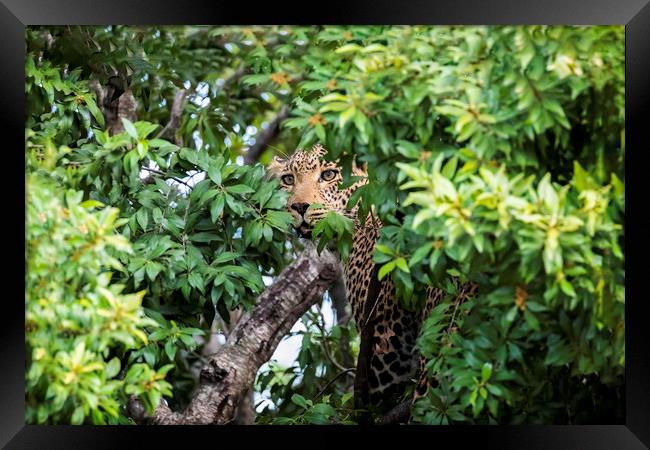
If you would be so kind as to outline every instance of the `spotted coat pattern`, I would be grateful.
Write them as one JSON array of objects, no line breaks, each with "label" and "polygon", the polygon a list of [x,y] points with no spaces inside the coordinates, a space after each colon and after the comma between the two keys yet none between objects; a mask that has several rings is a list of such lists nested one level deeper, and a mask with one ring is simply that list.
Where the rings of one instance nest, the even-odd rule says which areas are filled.
[{"label": "spotted coat pattern", "polygon": [[[406,384],[416,376],[417,380],[413,400],[426,395],[429,387],[425,366],[426,362],[415,349],[415,344],[423,319],[427,317],[433,307],[446,294],[440,288],[428,287],[426,305],[421,312],[411,312],[402,307],[401,302],[395,298],[395,287],[389,276],[382,280],[376,298],[368,298],[374,266],[373,257],[374,248],[380,233],[381,221],[370,214],[363,225],[358,220],[356,208],[346,212],[346,205],[353,191],[367,181],[363,179],[346,189],[337,188],[342,180],[341,171],[336,162],[325,161],[322,157],[327,153],[321,145],[316,145],[310,151],[298,150],[290,157],[286,159],[275,157],[268,169],[270,173],[281,179],[281,188],[291,193],[287,205],[294,219],[294,225],[300,236],[309,237],[312,227],[330,210],[334,210],[354,220],[355,226],[352,249],[344,268],[344,278],[347,298],[351,306],[357,329],[362,330],[364,326],[372,327],[372,352],[369,363],[368,382],[369,402],[375,405],[393,404],[397,397],[402,394]],[[473,286],[458,286],[459,298],[474,296]],[[352,175],[367,177],[365,170],[354,165]],[[367,301],[373,302],[369,315],[364,318],[365,305]],[[321,204],[323,207],[307,208],[312,204]]]}]

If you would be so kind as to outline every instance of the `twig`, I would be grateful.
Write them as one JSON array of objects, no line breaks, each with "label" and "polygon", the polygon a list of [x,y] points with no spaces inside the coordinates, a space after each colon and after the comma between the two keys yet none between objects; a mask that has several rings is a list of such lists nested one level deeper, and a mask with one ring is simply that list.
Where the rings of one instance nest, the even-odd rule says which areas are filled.
[{"label": "twig", "polygon": [[453,326],[455,319],[456,313],[460,304],[462,300],[463,299],[459,296],[456,300],[455,305],[454,311],[453,311],[450,323],[447,330],[447,334],[449,335]]},{"label": "twig", "polygon": [[[335,359],[332,354],[326,337],[326,333],[323,326],[316,319],[314,322],[319,329],[321,333],[322,338],[321,340],[325,354],[332,364],[338,369],[342,371],[348,370]],[[322,313],[320,313],[320,307],[319,309],[320,317],[322,317]]]},{"label": "twig", "polygon": [[152,173],[163,176],[178,182],[190,188],[191,190],[192,186],[182,180],[175,177],[169,175],[161,171],[147,167],[142,167],[141,169],[145,170]]},{"label": "twig", "polygon": [[160,223],[158,232],[162,232],[164,228],[163,223],[164,225],[164,220],[168,211],[170,207],[170,199],[171,195],[174,191],[170,186],[165,200],[166,202],[166,206],[163,212]]},{"label": "twig", "polygon": [[330,386],[338,379],[343,375],[345,374],[349,374],[349,372],[356,371],[356,368],[348,368],[337,374],[333,379],[328,382],[325,386],[312,400],[315,403],[327,389]]}]

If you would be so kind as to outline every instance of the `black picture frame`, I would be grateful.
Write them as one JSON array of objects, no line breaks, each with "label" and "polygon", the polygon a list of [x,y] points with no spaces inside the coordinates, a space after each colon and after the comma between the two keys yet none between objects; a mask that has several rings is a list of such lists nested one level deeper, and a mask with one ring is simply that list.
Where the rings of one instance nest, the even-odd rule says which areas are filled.
[{"label": "black picture frame", "polygon": [[[518,2],[514,0],[450,0],[398,2],[380,1],[289,3],[238,4],[209,2],[204,0],[187,3],[176,1],[0,0],[0,102],[5,181],[11,172],[17,180],[5,182],[4,207],[6,211],[4,242],[15,244],[10,252],[4,252],[6,294],[2,304],[3,319],[0,331],[0,446],[10,449],[101,448],[168,448],[178,440],[186,446],[199,446],[198,438],[219,446],[227,436],[234,438],[239,446],[255,440],[271,447],[323,442],[335,446],[356,436],[386,444],[390,441],[414,444],[424,438],[426,445],[467,445],[505,449],[640,449],[650,447],[650,353],[648,346],[649,301],[644,298],[644,258],[648,248],[649,220],[642,219],[647,186],[643,177],[643,158],[650,150],[644,131],[650,107],[650,7],[647,0],[553,0],[541,2]],[[521,426],[375,427],[371,430],[352,427],[162,427],[25,426],[24,405],[25,352],[23,303],[19,302],[21,279],[24,293],[24,271],[16,261],[23,257],[25,248],[17,236],[24,236],[25,229],[17,211],[24,210],[24,155],[18,150],[24,143],[24,83],[25,25],[92,24],[263,24],[267,23],[350,24],[525,24],[624,25],[626,30],[626,187],[628,209],[633,212],[626,229],[626,402],[625,425],[563,426]],[[283,442],[280,434],[291,433],[291,441]],[[331,433],[342,435],[332,439]]]}]

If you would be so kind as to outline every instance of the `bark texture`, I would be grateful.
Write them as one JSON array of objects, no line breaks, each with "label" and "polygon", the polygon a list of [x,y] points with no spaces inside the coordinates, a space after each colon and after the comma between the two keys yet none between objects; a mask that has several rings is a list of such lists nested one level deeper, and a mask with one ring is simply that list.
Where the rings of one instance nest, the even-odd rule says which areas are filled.
[{"label": "bark texture", "polygon": [[102,86],[97,79],[90,82],[90,89],[96,94],[97,104],[101,109],[105,119],[107,129],[110,135],[114,135],[124,131],[123,124],[121,118],[125,118],[133,122],[137,121],[137,103],[130,87],[122,90],[110,84]]},{"label": "bark texture", "polygon": [[402,423],[406,422],[410,419],[411,413],[411,400],[408,400],[400,403],[383,416],[380,422],[381,425],[386,425]]},{"label": "bark texture", "polygon": [[165,127],[158,133],[157,138],[163,138],[174,141],[177,145],[182,146],[182,141],[176,134],[179,127],[180,127],[182,116],[186,102],[187,92],[185,89],[180,89],[175,95],[172,105],[169,121]]},{"label": "bark texture", "polygon": [[252,384],[260,366],[270,358],[281,340],[290,330],[293,325],[310,307],[321,299],[322,295],[340,275],[340,261],[326,249],[319,257],[312,243],[306,243],[307,247],[299,257],[279,275],[274,284],[268,287],[261,296],[249,316],[240,321],[230,334],[226,342],[201,370],[199,386],[191,402],[183,412],[173,412],[162,401],[151,418],[145,415],[143,407],[133,396],[130,400],[127,411],[136,421],[157,424],[227,424],[234,420],[235,409]]},{"label": "bark texture", "polygon": [[[336,312],[337,324],[342,327],[346,326],[351,316],[347,309],[347,300],[345,290],[345,284],[343,278],[339,277],[332,287],[329,292],[333,307]],[[342,334],[340,341],[340,350],[342,357],[341,362],[343,366],[348,368],[353,367],[354,363],[350,350],[350,344],[347,334]]]}]

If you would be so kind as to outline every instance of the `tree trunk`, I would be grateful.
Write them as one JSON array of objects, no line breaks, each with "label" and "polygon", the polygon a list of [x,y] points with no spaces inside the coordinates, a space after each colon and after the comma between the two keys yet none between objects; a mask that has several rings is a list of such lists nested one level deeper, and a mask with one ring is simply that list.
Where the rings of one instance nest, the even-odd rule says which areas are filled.
[{"label": "tree trunk", "polygon": [[322,295],[340,275],[340,261],[326,249],[319,257],[312,243],[306,242],[307,247],[300,256],[279,275],[274,284],[268,287],[261,296],[248,317],[240,321],[230,334],[226,342],[201,370],[200,384],[191,402],[183,413],[173,412],[162,401],[152,417],[147,417],[141,404],[134,396],[130,399],[127,411],[136,421],[157,424],[227,424],[234,420],[235,409],[252,384],[260,366],[270,358],[281,340],[290,330],[293,325],[310,307],[321,299]]}]

